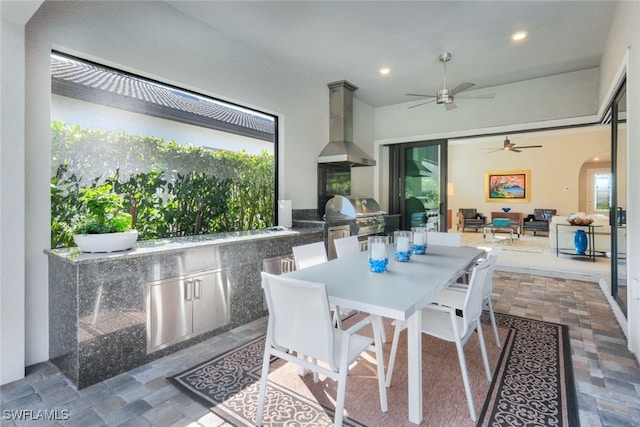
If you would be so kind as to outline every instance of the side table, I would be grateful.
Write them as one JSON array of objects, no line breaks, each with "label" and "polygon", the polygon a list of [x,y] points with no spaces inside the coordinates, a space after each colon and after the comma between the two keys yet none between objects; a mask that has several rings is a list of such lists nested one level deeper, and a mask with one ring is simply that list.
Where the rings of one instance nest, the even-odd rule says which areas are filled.
[{"label": "side table", "polygon": [[[556,223],[556,254],[558,257],[560,253],[570,255],[588,257],[594,262],[596,261],[595,257],[596,257],[595,243],[595,227],[603,227],[600,225],[574,225],[572,224]],[[585,229],[588,240],[587,250],[585,254],[577,254],[575,248],[559,248],[559,235],[561,226],[562,228],[571,227],[575,230],[570,231],[573,235],[579,229]]]}]

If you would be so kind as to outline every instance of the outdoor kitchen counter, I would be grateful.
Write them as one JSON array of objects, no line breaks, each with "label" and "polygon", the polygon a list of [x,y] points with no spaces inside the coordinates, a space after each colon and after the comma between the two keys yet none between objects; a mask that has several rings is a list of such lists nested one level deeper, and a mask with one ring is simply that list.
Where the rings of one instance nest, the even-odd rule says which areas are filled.
[{"label": "outdoor kitchen counter", "polygon": [[[49,316],[50,360],[80,388],[88,386],[252,321],[266,314],[260,280],[264,259],[290,254],[292,246],[323,240],[323,230],[316,227],[284,230],[260,230],[137,242],[133,249],[121,252],[94,254],[80,252],[77,248],[54,249],[45,251],[49,257]],[[182,294],[154,301],[151,309],[150,284],[181,283],[185,277],[203,278],[203,283],[209,278],[215,278],[214,286],[226,302],[221,310],[225,322],[218,321],[212,330],[197,330],[195,302],[193,313],[194,329],[183,338],[169,340],[166,344],[148,350],[150,312],[162,313],[169,311],[155,305],[182,301]],[[177,323],[172,319],[156,319],[155,323],[170,329]],[[204,314],[213,309],[205,305]],[[189,311],[180,307],[177,312]]]},{"label": "outdoor kitchen counter", "polygon": [[[139,241],[134,248],[126,251],[107,253],[84,253],[75,248],[68,248],[45,250],[47,254],[75,264],[97,262],[112,261],[118,259],[142,257],[160,253],[164,254],[175,251],[182,251],[193,248],[216,245],[231,245],[269,239],[271,244],[277,244],[277,240],[271,238],[292,237],[302,237],[307,235],[321,232],[321,226],[305,226],[292,229],[276,230],[268,229],[221,233],[214,234]],[[265,256],[259,260],[269,257]],[[268,249],[264,247],[260,249]]]}]

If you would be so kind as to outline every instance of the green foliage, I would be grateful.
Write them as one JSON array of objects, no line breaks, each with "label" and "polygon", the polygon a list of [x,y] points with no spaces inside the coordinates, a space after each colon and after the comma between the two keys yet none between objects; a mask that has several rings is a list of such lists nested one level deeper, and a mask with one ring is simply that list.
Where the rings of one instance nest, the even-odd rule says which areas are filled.
[{"label": "green foliage", "polygon": [[230,180],[221,180],[202,173],[192,172],[184,175],[178,174],[174,182],[167,183],[168,191],[174,196],[167,201],[167,208],[164,212],[166,222],[169,226],[170,235],[179,236],[202,234],[207,234],[222,230],[216,227],[216,219],[227,211],[227,201],[230,195]]},{"label": "green foliage", "polygon": [[81,206],[79,195],[80,181],[75,174],[69,174],[67,164],[60,164],[56,171],[51,183],[51,237],[52,247],[62,247],[74,245],[73,237],[74,227],[77,222],[77,216]]},{"label": "green foliage", "polygon": [[405,198],[416,197],[421,199],[426,203],[435,207],[439,206],[439,187],[440,183],[437,179],[430,177],[405,177]]},{"label": "green foliage", "polygon": [[351,171],[349,167],[343,167],[339,168],[326,168],[326,181],[325,190],[326,194],[351,194]]},{"label": "green foliage", "polygon": [[[139,240],[262,228],[272,226],[274,217],[273,209],[275,196],[273,155],[267,152],[257,155],[234,151],[212,150],[180,144],[154,137],[128,135],[123,132],[113,133],[52,121],[51,126],[52,158],[51,213],[52,247],[72,246],[78,225],[92,219],[94,224],[103,224],[82,200],[92,194],[91,205],[93,209],[112,208],[110,195],[102,193],[107,185],[111,193],[120,195],[118,208],[107,215],[111,226],[123,228],[128,223],[139,232]],[[86,231],[103,232],[106,228],[96,225]]]},{"label": "green foliage", "polygon": [[81,190],[79,199],[82,204],[83,209],[79,212],[80,221],[74,231],[77,234],[101,234],[127,231],[132,228],[132,218],[130,214],[120,211],[123,207],[123,201],[122,196],[114,192],[110,184],[105,184],[94,187],[86,187]]},{"label": "green foliage", "polygon": [[170,197],[166,191],[166,181],[163,174],[155,169],[150,172],[138,174],[134,176],[130,176],[128,180],[120,182],[119,172],[106,180],[113,185],[115,191],[124,196],[124,207],[132,216],[132,225],[139,233],[139,241],[168,236],[167,232],[169,226],[166,221],[165,214],[164,197]]}]

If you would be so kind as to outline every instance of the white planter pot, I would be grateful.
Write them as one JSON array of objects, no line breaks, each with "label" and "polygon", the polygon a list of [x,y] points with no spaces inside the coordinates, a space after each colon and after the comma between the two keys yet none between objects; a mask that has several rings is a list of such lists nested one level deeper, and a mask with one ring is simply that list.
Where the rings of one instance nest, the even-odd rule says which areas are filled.
[{"label": "white planter pot", "polygon": [[99,234],[89,234],[75,235],[74,240],[78,248],[83,252],[98,253],[106,253],[126,250],[132,248],[136,243],[138,236],[138,230],[131,230],[126,232]]}]

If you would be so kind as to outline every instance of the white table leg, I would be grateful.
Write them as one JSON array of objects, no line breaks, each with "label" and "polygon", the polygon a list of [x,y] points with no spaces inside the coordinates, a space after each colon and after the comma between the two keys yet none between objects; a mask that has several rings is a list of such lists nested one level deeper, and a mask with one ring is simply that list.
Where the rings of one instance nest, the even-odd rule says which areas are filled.
[{"label": "white table leg", "polygon": [[408,319],[407,339],[408,351],[408,405],[409,421],[416,424],[420,424],[423,418],[423,394],[422,389],[423,385],[422,370],[422,334],[421,329],[422,319],[422,312],[419,310]]}]

